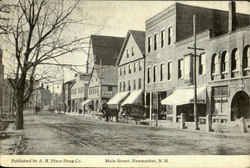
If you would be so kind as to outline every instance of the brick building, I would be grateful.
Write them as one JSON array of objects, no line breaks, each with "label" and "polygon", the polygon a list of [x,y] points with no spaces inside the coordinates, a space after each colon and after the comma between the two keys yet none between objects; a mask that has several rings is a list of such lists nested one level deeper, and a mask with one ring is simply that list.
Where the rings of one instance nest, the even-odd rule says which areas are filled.
[{"label": "brick building", "polygon": [[125,39],[116,62],[116,64],[118,67],[118,93],[108,102],[109,106],[114,106],[119,108],[120,105],[131,104],[136,104],[143,105],[143,101],[144,79],[144,69],[145,47],[145,32],[143,31],[129,30]]},{"label": "brick building", "polygon": [[[245,88],[241,90],[246,93],[239,92],[240,96],[246,99],[245,106],[249,111],[249,106],[246,102],[249,104],[248,77],[242,76],[249,74],[240,67],[246,66],[245,60],[250,56],[242,56],[248,52],[249,40],[249,24],[250,20],[249,15],[241,14],[236,14],[235,2],[229,2],[229,12],[185,5],[177,3],[156,15],[146,21],[146,33],[145,90],[145,99],[146,105],[150,107],[150,116],[157,114],[160,116],[170,116],[171,120],[176,121],[176,116],[182,113],[186,113],[186,119],[193,122],[193,84],[192,79],[193,73],[192,58],[188,53],[193,52],[186,47],[193,47],[193,15],[196,15],[197,46],[204,49],[204,54],[200,54],[197,62],[198,108],[198,112],[201,117],[211,113],[219,116],[221,111],[225,120],[231,120],[231,113],[232,105],[231,100],[236,91],[232,91],[233,85],[239,83]],[[223,60],[221,64],[221,56]],[[228,98],[224,98],[226,94]],[[245,94],[248,93],[248,98]]]}]

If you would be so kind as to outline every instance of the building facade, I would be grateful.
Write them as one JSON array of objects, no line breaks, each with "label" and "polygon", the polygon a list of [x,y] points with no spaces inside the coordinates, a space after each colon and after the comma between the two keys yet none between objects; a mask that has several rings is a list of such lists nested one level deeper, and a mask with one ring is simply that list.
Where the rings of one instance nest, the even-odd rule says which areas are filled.
[{"label": "building facade", "polygon": [[93,111],[98,111],[102,104],[107,103],[111,97],[112,98],[117,92],[117,67],[115,66],[108,66],[110,65],[101,66],[95,65],[93,70],[92,71],[91,77],[89,82],[88,95],[88,100],[91,100],[92,106],[91,105]]},{"label": "building facade", "polygon": [[[198,96],[198,112],[201,117],[211,113],[212,109],[218,108],[224,106],[228,106],[224,113],[230,113],[229,105],[213,104],[219,101],[216,97],[215,102],[211,97],[211,89],[215,93],[230,91],[225,88],[216,89],[211,86],[214,81],[211,81],[211,76],[214,80],[220,78],[217,74],[219,71],[219,60],[216,56],[213,67],[211,64],[211,57],[215,57],[210,52],[215,52],[217,56],[224,50],[230,52],[237,46],[237,42],[243,41],[246,43],[249,39],[246,29],[249,24],[249,15],[239,14],[235,14],[235,2],[230,2],[229,8],[229,12],[191,6],[176,3],[160,13],[146,21],[146,34],[145,89],[145,99],[146,105],[150,107],[150,117],[157,115],[165,119],[169,118],[175,122],[177,121],[177,116],[185,112],[187,121],[193,121],[193,57],[189,53],[194,52],[187,47],[193,47],[193,15],[196,15],[196,20],[197,46],[204,49],[204,52],[198,52],[197,63],[197,82],[199,95]],[[243,46],[247,48],[247,44],[241,45],[241,51],[243,54]],[[227,63],[231,62],[231,58],[227,57]],[[224,68],[230,69],[229,65],[225,67],[223,63]],[[229,82],[228,88],[230,88],[232,82]],[[230,119],[229,114],[224,118]],[[243,31],[242,34],[235,30]],[[237,54],[236,59],[241,58]],[[244,76],[243,82],[247,82]],[[224,98],[219,102],[225,102]],[[222,76],[227,75],[224,72]],[[216,81],[218,85],[221,82]],[[237,66],[241,66],[238,62]],[[221,98],[223,96],[217,95]],[[222,46],[220,43],[224,43]]]},{"label": "building facade", "polygon": [[3,52],[1,48],[0,49],[0,115],[3,111],[3,96],[4,92],[3,94],[4,90],[4,67],[2,59],[3,59]]},{"label": "building facade", "polygon": [[63,84],[63,100],[64,108],[64,112],[71,112],[71,89],[73,85],[75,82],[75,80],[72,80],[68,81],[64,83]]},{"label": "building facade", "polygon": [[88,95],[88,83],[90,79],[90,74],[76,74],[75,77],[75,82],[72,87],[71,90],[71,112],[82,112],[83,109],[82,108],[80,104],[87,99]]},{"label": "building facade", "polygon": [[[116,62],[118,69],[118,93],[108,102],[109,106],[114,105],[119,108],[120,105],[131,104],[136,104],[143,105],[144,76],[144,69],[145,47],[145,32],[133,30],[129,30],[125,39]],[[132,95],[134,101],[130,101]]]},{"label": "building facade", "polygon": [[3,85],[2,85],[4,89],[3,92],[3,97],[2,112],[5,114],[12,116],[14,115],[14,91],[9,82],[7,79],[4,79],[4,81]]}]

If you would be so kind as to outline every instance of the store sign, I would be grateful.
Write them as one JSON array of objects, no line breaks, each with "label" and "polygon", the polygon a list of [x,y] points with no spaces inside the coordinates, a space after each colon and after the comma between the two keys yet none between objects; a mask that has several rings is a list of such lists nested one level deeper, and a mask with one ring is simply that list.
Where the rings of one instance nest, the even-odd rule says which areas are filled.
[{"label": "store sign", "polygon": [[102,91],[102,96],[107,97],[111,97],[112,95],[112,91]]}]

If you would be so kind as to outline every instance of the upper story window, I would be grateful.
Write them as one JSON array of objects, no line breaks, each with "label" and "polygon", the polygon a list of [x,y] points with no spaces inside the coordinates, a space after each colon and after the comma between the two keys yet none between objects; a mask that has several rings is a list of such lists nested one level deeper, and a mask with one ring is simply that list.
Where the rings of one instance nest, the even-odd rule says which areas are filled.
[{"label": "upper story window", "polygon": [[218,73],[218,61],[219,63],[218,59],[218,55],[216,54],[215,53],[212,57],[212,63],[211,67],[212,65],[211,69],[212,75],[214,73]]},{"label": "upper story window", "polygon": [[133,89],[136,90],[136,80],[134,78],[133,83]]},{"label": "upper story window", "polygon": [[122,76],[122,69],[123,68],[119,67],[120,76]]},{"label": "upper story window", "polygon": [[131,51],[131,55],[134,56],[134,48],[132,46]]},{"label": "upper story window", "polygon": [[199,74],[205,74],[206,72],[206,65],[205,67],[206,63],[205,65],[206,56],[207,55],[203,54],[199,56]]},{"label": "upper story window", "polygon": [[148,53],[152,52],[151,51],[151,37],[148,37]]},{"label": "upper story window", "polygon": [[172,43],[173,38],[172,40],[173,31],[173,27],[171,25],[168,29],[168,45],[171,45]]},{"label": "upper story window", "polygon": [[164,75],[164,64],[161,64],[160,67],[160,81],[163,81]]},{"label": "upper story window", "polygon": [[134,72],[136,72],[136,65],[137,65],[135,61],[134,63]]},{"label": "upper story window", "polygon": [[158,34],[156,34],[158,33],[154,34],[154,50],[157,50],[158,44]]},{"label": "upper story window", "polygon": [[212,55],[211,65],[211,69],[212,81],[214,79],[213,76],[215,74],[220,72],[218,72],[219,70],[219,66],[218,68],[219,63],[218,56],[216,53]]},{"label": "upper story window", "polygon": [[228,72],[228,59],[229,59],[227,51],[224,51],[221,56],[221,72],[223,73],[224,72]]},{"label": "upper story window", "polygon": [[184,70],[183,67],[184,69],[183,64],[183,59],[179,59],[178,62],[178,78],[183,78],[184,74]]},{"label": "upper story window", "polygon": [[170,79],[171,81],[172,73],[172,62],[168,62],[168,77],[167,75],[169,81]]},{"label": "upper story window", "polygon": [[123,83],[123,91],[126,91],[126,84],[124,80]]},{"label": "upper story window", "polygon": [[130,80],[128,80],[128,89],[130,92],[131,89]]},{"label": "upper story window", "polygon": [[126,64],[124,67],[124,75],[126,75]]},{"label": "upper story window", "polygon": [[120,82],[119,85],[120,89],[119,87],[120,93],[122,90],[122,82]]},{"label": "upper story window", "polygon": [[165,30],[162,30],[161,33],[161,47],[162,49],[165,45],[166,38],[166,34]]},{"label": "upper story window", "polygon": [[248,45],[246,45],[243,50],[243,75],[246,76],[247,74],[247,68],[250,68],[250,46]]},{"label": "upper story window", "polygon": [[232,61],[232,71],[237,70],[239,70],[239,53],[237,48],[235,48],[234,50],[233,48],[232,55],[231,59]]},{"label": "upper story window", "polygon": [[154,66],[153,69],[153,82],[156,82],[157,78],[157,66]]},{"label": "upper story window", "polygon": [[147,83],[150,83],[151,81],[151,70],[150,66],[147,70]]},{"label": "upper story window", "polygon": [[141,78],[139,78],[138,81],[138,89],[141,89]]},{"label": "upper story window", "polygon": [[131,67],[129,63],[128,67],[129,71],[129,74],[131,74]]},{"label": "upper story window", "polygon": [[126,51],[127,58],[129,58],[129,50],[127,48]]},{"label": "upper story window", "polygon": [[142,63],[143,62],[139,61],[139,71],[143,70],[142,69]]}]

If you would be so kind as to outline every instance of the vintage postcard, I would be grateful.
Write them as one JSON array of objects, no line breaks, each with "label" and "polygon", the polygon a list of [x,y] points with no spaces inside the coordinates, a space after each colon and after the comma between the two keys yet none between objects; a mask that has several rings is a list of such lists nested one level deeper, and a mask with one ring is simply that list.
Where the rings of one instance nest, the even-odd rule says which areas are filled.
[{"label": "vintage postcard", "polygon": [[4,167],[249,167],[250,135],[250,6],[249,1],[98,1],[76,0],[0,0],[0,160],[0,165]]}]

